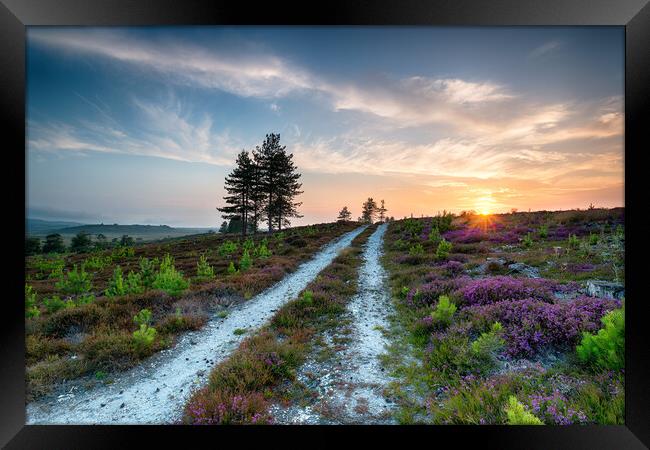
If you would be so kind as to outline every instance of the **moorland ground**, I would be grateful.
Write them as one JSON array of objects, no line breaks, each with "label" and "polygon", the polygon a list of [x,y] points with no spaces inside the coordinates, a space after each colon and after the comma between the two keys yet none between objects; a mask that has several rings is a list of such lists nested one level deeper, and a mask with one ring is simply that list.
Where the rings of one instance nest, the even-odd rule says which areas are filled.
[{"label": "moorland ground", "polygon": [[[361,423],[516,424],[623,423],[624,399],[623,371],[624,208],[489,215],[465,214],[396,220],[361,232],[339,256],[258,328],[232,332],[242,339],[215,365],[207,365],[206,385],[193,387],[180,417],[183,423]],[[31,399],[81,377],[88,389],[120,378],[119,370],[131,367],[162,349],[174,346],[174,340],[185,331],[201,328],[211,317],[228,314],[224,304],[245,302],[282,279],[334,238],[359,227],[358,223],[346,222],[297,228],[245,240],[232,235],[213,235],[166,243],[115,249],[101,253],[26,259],[27,379]],[[382,336],[387,346],[378,366],[383,374],[371,391],[386,401],[373,411],[373,394],[354,378],[364,357],[363,339],[374,333]],[[358,329],[364,311],[354,306],[361,295],[369,316],[376,307],[385,320],[371,330]],[[387,272],[380,283],[364,281],[364,269],[375,260]],[[391,307],[377,308],[382,290]]]}]

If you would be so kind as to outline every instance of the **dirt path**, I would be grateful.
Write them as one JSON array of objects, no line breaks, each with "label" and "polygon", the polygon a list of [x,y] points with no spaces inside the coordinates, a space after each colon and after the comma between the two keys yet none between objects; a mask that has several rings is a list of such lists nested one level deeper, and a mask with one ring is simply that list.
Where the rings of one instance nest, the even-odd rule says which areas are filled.
[{"label": "dirt path", "polygon": [[56,397],[48,397],[27,405],[27,424],[155,424],[172,423],[179,419],[184,405],[192,389],[205,383],[211,368],[227,356],[247,335],[234,335],[236,329],[255,330],[269,319],[280,306],[293,298],[302,290],[334,259],[340,250],[350,245],[352,240],[366,228],[361,227],[329,243],[309,261],[303,264],[294,272],[275,285],[248,301],[234,308],[225,319],[214,318],[201,330],[183,335],[175,346],[154,356],[139,366],[117,376],[112,384],[84,390],[80,387],[67,394]]},{"label": "dirt path", "polygon": [[[382,332],[389,327],[387,317],[392,311],[390,294],[386,284],[386,274],[380,262],[383,240],[387,225],[383,224],[370,236],[363,254],[364,262],[359,271],[359,293],[348,303],[348,312],[340,329],[323,336],[324,341],[319,350],[313,352],[298,373],[298,379],[309,391],[317,393],[317,397],[308,399],[306,404],[287,407],[276,405],[271,409],[276,422],[288,424],[390,424],[395,423],[391,415],[393,404],[383,396],[383,389],[392,380],[379,362],[379,356],[384,353],[387,342]],[[324,353],[329,357],[323,358]]]}]

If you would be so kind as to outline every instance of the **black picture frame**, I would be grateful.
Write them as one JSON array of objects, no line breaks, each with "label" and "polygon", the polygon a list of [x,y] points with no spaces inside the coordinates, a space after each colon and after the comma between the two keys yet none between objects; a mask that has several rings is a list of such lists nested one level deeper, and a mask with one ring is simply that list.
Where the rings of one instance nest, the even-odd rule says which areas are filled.
[{"label": "black picture frame", "polygon": [[[285,445],[341,444],[342,432],[354,431],[368,440],[406,442],[416,434],[428,445],[442,445],[443,439],[462,444],[471,442],[484,448],[508,448],[547,449],[642,448],[650,446],[650,350],[643,306],[644,258],[648,251],[646,223],[643,219],[646,193],[643,159],[650,146],[648,128],[642,117],[647,117],[650,98],[650,6],[646,0],[499,0],[484,1],[456,0],[418,0],[396,1],[331,0],[320,3],[296,5],[268,2],[256,4],[203,0],[178,1],[166,0],[0,0],[0,122],[3,128],[5,168],[18,173],[15,182],[6,169],[4,197],[12,200],[12,209],[5,213],[5,222],[12,223],[5,240],[13,243],[19,261],[5,270],[12,295],[5,296],[2,308],[0,383],[1,418],[0,443],[8,448],[105,448],[126,447],[140,437],[171,444],[172,440],[183,442],[199,437],[222,443],[225,435],[244,443],[252,436],[268,443],[280,437]],[[25,207],[25,197],[15,192],[22,173],[25,177],[25,160],[20,155],[25,146],[25,27],[36,25],[83,25],[88,26],[171,25],[195,25],[205,24],[352,25],[519,26],[596,26],[611,25],[624,26],[626,39],[625,88],[625,122],[626,290],[631,298],[626,304],[626,426],[512,427],[491,426],[471,427],[446,426],[378,427],[264,427],[108,426],[25,426],[24,346],[23,289],[24,273],[20,235],[25,225],[20,217]],[[288,438],[286,430],[297,434]]]}]

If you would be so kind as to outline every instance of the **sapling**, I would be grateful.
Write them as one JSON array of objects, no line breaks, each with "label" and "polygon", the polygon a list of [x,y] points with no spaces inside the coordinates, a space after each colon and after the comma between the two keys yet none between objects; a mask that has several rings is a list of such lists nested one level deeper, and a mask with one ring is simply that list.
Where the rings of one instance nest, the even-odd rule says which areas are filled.
[{"label": "sapling", "polygon": [[212,279],[215,277],[214,270],[212,266],[208,264],[207,259],[205,255],[201,255],[197,264],[197,277],[203,279]]},{"label": "sapling", "polygon": [[25,287],[25,316],[28,318],[38,317],[40,315],[40,311],[36,305],[36,293],[31,286],[26,284]]},{"label": "sapling", "polygon": [[90,274],[86,273],[83,263],[79,271],[76,264],[73,266],[73,270],[68,270],[66,276],[56,283],[56,288],[62,292],[68,294],[83,294],[89,292],[91,288]]},{"label": "sapling", "polygon": [[156,329],[150,326],[152,316],[151,311],[147,309],[144,309],[134,316],[134,321],[139,327],[139,329],[133,332],[133,337],[137,346],[141,348],[147,348],[151,346],[156,336]]},{"label": "sapling", "polygon": [[507,425],[543,425],[542,421],[530,412],[526,410],[523,404],[517,400],[516,396],[509,396],[508,403],[505,408],[505,411],[507,415]]},{"label": "sapling", "polygon": [[436,252],[436,258],[439,259],[447,259],[452,248],[452,244],[444,239],[442,239],[439,243]]},{"label": "sapling", "polygon": [[251,267],[252,263],[250,255],[248,250],[246,248],[243,253],[242,257],[239,264],[240,268],[241,271],[245,271],[249,269]]}]

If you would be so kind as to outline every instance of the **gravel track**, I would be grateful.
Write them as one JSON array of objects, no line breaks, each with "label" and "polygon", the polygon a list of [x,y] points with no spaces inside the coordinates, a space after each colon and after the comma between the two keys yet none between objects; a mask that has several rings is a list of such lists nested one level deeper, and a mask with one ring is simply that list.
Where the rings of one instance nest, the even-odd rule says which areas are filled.
[{"label": "gravel track", "polygon": [[363,254],[364,262],[359,271],[358,293],[348,302],[348,312],[342,319],[342,328],[331,333],[326,333],[323,337],[329,347],[334,350],[331,357],[323,361],[315,351],[298,372],[298,380],[311,391],[317,393],[317,397],[310,399],[307,405],[294,405],[287,407],[275,404],[272,410],[276,423],[293,424],[393,424],[392,412],[394,404],[383,395],[383,390],[392,379],[380,364],[379,356],[386,351],[387,340],[381,331],[389,328],[388,317],[393,309],[386,281],[386,273],[381,264],[380,259],[387,224],[381,224],[369,238]]}]

